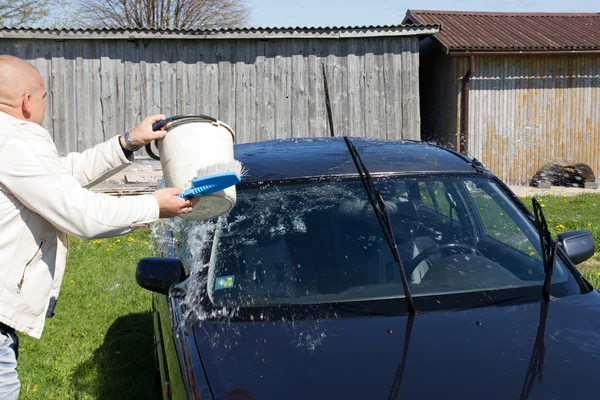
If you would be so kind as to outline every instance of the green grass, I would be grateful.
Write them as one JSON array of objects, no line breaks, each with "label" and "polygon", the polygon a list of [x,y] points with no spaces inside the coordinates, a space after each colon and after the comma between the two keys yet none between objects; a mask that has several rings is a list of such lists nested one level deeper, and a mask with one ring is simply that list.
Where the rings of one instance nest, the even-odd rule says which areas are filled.
[{"label": "green grass", "polygon": [[67,269],[54,317],[46,320],[46,326],[40,340],[21,335],[19,363],[18,369],[22,386],[20,399],[154,399],[153,369],[153,337],[151,313],[151,294],[137,285],[135,281],[135,268],[138,258],[151,255],[148,246],[149,231],[137,231],[132,235],[94,241],[82,241],[70,237],[70,250]]},{"label": "green grass", "polygon": [[[66,275],[54,318],[48,319],[42,338],[38,340],[21,335],[19,371],[22,384],[21,399],[155,399],[153,376],[153,336],[150,309],[151,294],[135,284],[135,265],[138,259],[150,255],[148,245],[149,231],[136,231],[128,241],[128,236],[98,241],[70,240],[71,247]],[[552,196],[538,197],[553,235],[569,230],[586,229],[591,232],[596,243],[600,245],[600,195],[579,195],[570,197]],[[593,258],[579,266],[585,276],[600,289],[600,255],[596,254]],[[531,208],[531,198],[522,198],[523,202]]]}]

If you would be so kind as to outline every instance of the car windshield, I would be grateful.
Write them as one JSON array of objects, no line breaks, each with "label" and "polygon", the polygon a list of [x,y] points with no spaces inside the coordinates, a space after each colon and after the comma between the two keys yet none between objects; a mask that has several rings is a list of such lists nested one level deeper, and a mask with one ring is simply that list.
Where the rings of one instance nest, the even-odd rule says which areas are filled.
[{"label": "car windshield", "polygon": [[[206,282],[208,297],[213,306],[247,308],[277,305],[300,305],[404,298],[399,264],[395,260],[360,180],[356,179],[324,182],[273,184],[238,191],[236,207],[216,222]],[[538,234],[533,223],[491,178],[480,175],[374,178],[386,205],[402,264],[407,276],[411,293],[415,299],[433,296],[541,287],[544,277]],[[557,258],[552,280],[552,289],[555,296],[579,292],[579,287],[561,259]]]}]

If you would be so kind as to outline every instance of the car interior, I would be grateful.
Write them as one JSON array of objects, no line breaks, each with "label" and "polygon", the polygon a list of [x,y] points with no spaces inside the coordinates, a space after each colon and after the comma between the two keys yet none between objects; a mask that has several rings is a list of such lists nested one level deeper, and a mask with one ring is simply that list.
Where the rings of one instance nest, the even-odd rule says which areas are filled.
[{"label": "car interior", "polygon": [[[223,241],[216,264],[219,270],[214,276],[235,276],[236,288],[212,292],[214,298],[245,305],[284,302],[294,303],[367,299],[395,297],[403,293],[399,267],[367,198],[363,196],[339,199],[336,205],[312,209],[294,217],[302,221],[302,230],[288,228],[278,232],[257,230],[254,222],[249,219],[247,229],[252,225],[256,233],[252,242],[228,246],[225,236],[218,240]],[[522,286],[526,281],[537,282],[544,277],[540,260],[487,234],[475,222],[467,191],[453,184],[441,184],[429,181],[405,180],[394,184],[383,185],[382,196],[385,201],[397,248],[413,294],[422,295]],[[449,197],[443,190],[451,192]]]}]

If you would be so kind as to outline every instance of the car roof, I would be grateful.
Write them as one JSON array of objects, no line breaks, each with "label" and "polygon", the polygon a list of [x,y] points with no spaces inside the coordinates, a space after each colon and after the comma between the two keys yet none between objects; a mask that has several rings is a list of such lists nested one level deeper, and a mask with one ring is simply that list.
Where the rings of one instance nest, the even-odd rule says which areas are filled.
[{"label": "car roof", "polygon": [[[327,137],[323,138],[303,138],[281,139],[234,145],[234,155],[243,165],[247,172],[243,179],[244,183],[269,180],[283,180],[323,176],[341,176],[358,174],[350,153],[343,137]],[[437,145],[414,141],[393,141],[364,138],[349,138],[356,148],[366,168],[371,174],[392,173],[400,174],[423,173],[475,172],[475,168],[468,158]]]}]

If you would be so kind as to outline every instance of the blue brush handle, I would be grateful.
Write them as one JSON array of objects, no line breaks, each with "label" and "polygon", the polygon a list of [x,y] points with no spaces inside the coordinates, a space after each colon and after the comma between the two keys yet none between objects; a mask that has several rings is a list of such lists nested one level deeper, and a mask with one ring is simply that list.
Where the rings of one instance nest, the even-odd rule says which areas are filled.
[{"label": "blue brush handle", "polygon": [[185,199],[191,199],[195,198],[198,194],[201,194],[201,190],[200,190],[196,188],[190,188],[177,195],[179,197]]},{"label": "blue brush handle", "polygon": [[227,173],[211,175],[211,176],[195,178],[192,182],[192,187],[179,194],[178,196],[185,199],[192,199],[199,195],[205,195],[214,193],[235,185],[241,182],[241,178],[236,172],[227,172]]}]

